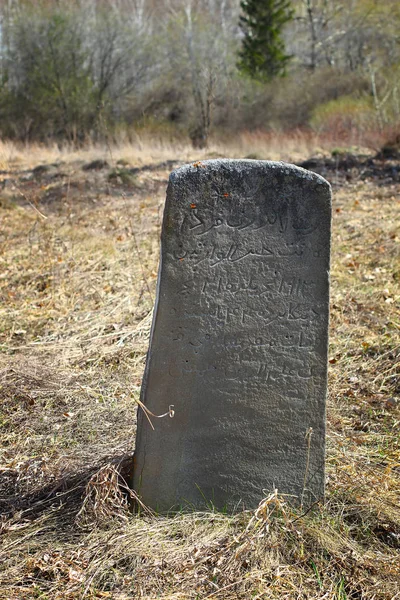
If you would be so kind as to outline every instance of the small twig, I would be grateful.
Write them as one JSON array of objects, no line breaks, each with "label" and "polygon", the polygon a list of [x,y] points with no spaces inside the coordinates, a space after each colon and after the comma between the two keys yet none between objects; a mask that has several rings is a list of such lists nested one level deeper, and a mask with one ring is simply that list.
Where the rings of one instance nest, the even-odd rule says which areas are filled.
[{"label": "small twig", "polygon": [[239,585],[242,581],[246,580],[247,582],[250,578],[254,578],[258,576],[259,576],[259,572],[252,574],[247,574],[245,577],[220,588],[216,591],[206,596],[205,596],[204,600],[214,597],[218,595],[229,588]]},{"label": "small twig", "polygon": [[315,506],[319,504],[320,500],[318,500],[316,501],[310,505],[310,507],[300,515],[291,521],[289,522],[292,524],[299,520],[308,514],[314,507]]},{"label": "small twig", "polygon": [[22,197],[25,201],[27,201],[30,206],[44,219],[47,220],[48,217],[41,212],[29,199],[18,187],[16,188],[18,192]]},{"label": "small twig", "polygon": [[[130,231],[138,258],[143,280],[149,295],[152,303],[154,304],[154,299],[147,278],[145,270],[143,265],[141,253],[139,247],[134,229],[131,218],[129,219]],[[125,206],[128,212],[128,208],[124,192],[121,192],[122,197],[124,200]]]},{"label": "small twig", "polygon": [[2,556],[6,557],[7,555],[7,551],[11,548],[23,543],[26,540],[34,536],[38,535],[39,532],[43,532],[43,531],[51,529],[51,527],[47,526],[35,530],[24,536],[20,539],[18,539],[14,541],[5,547],[3,549],[2,553],[0,553],[0,559]]}]

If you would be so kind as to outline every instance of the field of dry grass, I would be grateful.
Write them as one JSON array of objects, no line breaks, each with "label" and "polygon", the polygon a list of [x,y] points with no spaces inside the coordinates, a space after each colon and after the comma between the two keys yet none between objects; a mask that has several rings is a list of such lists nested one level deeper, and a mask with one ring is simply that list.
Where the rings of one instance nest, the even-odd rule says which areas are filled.
[{"label": "field of dry grass", "polygon": [[312,141],[292,140],[284,148],[249,137],[232,149],[216,146],[207,152],[193,152],[190,148],[138,143],[135,147],[95,148],[79,152],[35,147],[21,149],[5,144],[0,147],[0,348],[0,537],[0,597],[8,600],[101,598],[228,599],[386,600],[400,598],[400,288],[399,164],[336,163],[336,168],[324,172],[334,187],[330,371],[328,415],[327,492],[326,503],[303,515],[274,494],[266,498],[255,514],[226,515],[212,512],[161,517],[143,509],[139,516],[131,515],[126,482],[134,444],[135,416],[154,301],[161,218],[168,174],[176,166],[202,157],[249,155],[298,161],[323,150]]}]

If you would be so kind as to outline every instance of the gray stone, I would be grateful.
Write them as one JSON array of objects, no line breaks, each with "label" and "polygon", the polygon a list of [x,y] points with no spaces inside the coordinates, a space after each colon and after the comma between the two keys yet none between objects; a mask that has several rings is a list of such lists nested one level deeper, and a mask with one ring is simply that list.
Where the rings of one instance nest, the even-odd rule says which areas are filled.
[{"label": "gray stone", "polygon": [[159,415],[174,405],[174,418],[151,419],[155,429],[151,427],[143,411],[139,409],[133,486],[145,504],[164,513],[170,509],[215,507],[229,510],[254,509],[266,494],[276,489],[294,503],[306,506],[323,497],[328,324],[330,233],[330,186],[322,177],[288,164],[254,160],[212,160],[182,167],[171,173],[163,222],[161,260],[150,346],[143,382],[141,400],[152,413]]}]

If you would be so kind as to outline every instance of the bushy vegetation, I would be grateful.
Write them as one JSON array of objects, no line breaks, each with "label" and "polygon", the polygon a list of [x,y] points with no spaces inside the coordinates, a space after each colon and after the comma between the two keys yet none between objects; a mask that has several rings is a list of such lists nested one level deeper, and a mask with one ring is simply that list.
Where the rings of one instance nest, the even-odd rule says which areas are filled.
[{"label": "bushy vegetation", "polygon": [[[210,134],[228,135],[239,130],[304,128],[317,123],[328,109],[329,115],[322,125],[331,131],[344,126],[333,114],[335,101],[339,111],[344,104],[347,115],[356,105],[370,107],[372,121],[381,130],[400,121],[400,99],[397,85],[400,65],[400,47],[398,41],[400,9],[396,0],[379,3],[362,0],[346,3],[329,0],[294,0],[284,3],[287,19],[279,31],[280,56],[284,58],[287,77],[260,82],[240,71],[240,52],[244,51],[243,13],[238,0],[155,0],[79,0],[61,3],[50,0],[17,0],[0,4],[0,132],[1,136],[26,141],[69,140],[80,145],[87,140],[114,139],[124,132],[132,139],[137,131],[149,126],[160,135],[190,137],[195,146],[206,146]],[[357,132],[372,123],[370,118],[357,120]]]}]

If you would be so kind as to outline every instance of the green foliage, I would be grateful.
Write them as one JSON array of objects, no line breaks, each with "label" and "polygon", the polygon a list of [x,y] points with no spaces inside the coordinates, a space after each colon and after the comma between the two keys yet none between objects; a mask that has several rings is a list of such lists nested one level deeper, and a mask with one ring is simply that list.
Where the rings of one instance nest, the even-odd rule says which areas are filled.
[{"label": "green foliage", "polygon": [[108,12],[99,6],[95,13],[83,5],[44,4],[17,7],[10,20],[5,20],[0,63],[0,121],[2,134],[11,137],[45,140],[49,138],[67,139],[79,144],[89,137],[106,136],[109,127],[117,120],[118,109],[138,83],[145,80],[150,59],[149,46],[136,31],[134,22],[126,25],[122,18],[122,13]]},{"label": "green foliage", "polygon": [[75,139],[83,136],[85,131],[91,126],[95,117],[95,86],[90,74],[90,67],[81,28],[75,14],[64,9],[30,15],[30,20],[23,14],[16,20],[13,31],[13,42],[9,52],[9,63],[19,63],[18,78],[3,99],[3,108],[14,109],[13,122],[16,126],[20,121],[19,114],[23,114],[26,135],[40,127],[42,136],[55,135]]},{"label": "green foliage", "polygon": [[283,27],[293,18],[293,11],[289,0],[242,0],[241,5],[243,13],[240,18],[240,26],[244,35],[241,50],[239,54],[240,59],[238,65],[240,71],[259,81],[267,81],[277,76],[284,75],[287,64],[291,57],[285,53],[285,46],[282,36]]},{"label": "green foliage", "polygon": [[[400,47],[398,40],[400,9],[396,0],[378,3],[373,0],[356,0],[352,3],[276,0],[242,0],[240,17],[239,3],[234,0],[218,2],[176,0],[173,7],[161,0],[159,11],[151,11],[149,4],[128,0],[122,2],[60,2],[56,0],[15,0],[0,4],[0,136],[27,141],[67,140],[79,145],[88,140],[132,140],[148,133],[167,139],[189,135],[196,146],[205,147],[210,134],[224,135],[246,129],[291,129],[311,125],[322,133],[331,131],[358,132],[391,127],[400,121],[400,93],[399,89]],[[373,100],[365,110],[358,98],[368,96]],[[283,78],[291,57],[290,76]],[[352,97],[352,101],[340,99],[344,96]]]}]

